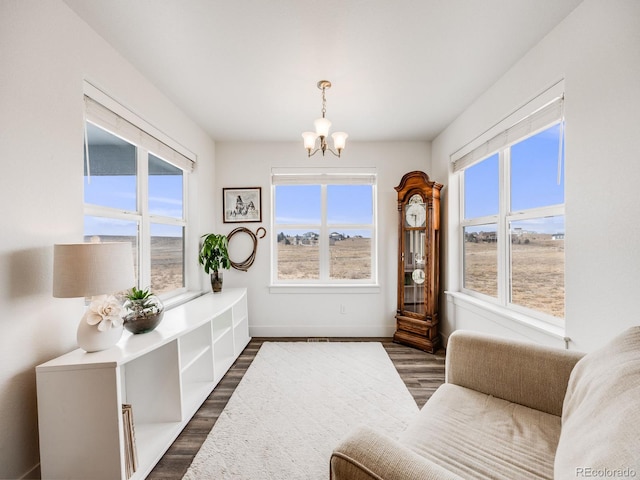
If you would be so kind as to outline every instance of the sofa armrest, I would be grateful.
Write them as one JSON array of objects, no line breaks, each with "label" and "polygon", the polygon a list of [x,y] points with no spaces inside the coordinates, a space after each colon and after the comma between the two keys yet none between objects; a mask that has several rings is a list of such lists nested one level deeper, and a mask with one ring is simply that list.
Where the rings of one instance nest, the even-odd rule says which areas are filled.
[{"label": "sofa armrest", "polygon": [[330,480],[462,480],[460,477],[412,451],[391,438],[371,428],[363,426],[355,430],[334,449],[330,462]]},{"label": "sofa armrest", "polygon": [[449,338],[447,346],[446,365],[446,382],[461,386],[561,417],[563,402],[570,374],[575,364],[584,354],[578,352],[546,347],[531,343],[514,341],[473,332],[459,330],[454,332]]}]

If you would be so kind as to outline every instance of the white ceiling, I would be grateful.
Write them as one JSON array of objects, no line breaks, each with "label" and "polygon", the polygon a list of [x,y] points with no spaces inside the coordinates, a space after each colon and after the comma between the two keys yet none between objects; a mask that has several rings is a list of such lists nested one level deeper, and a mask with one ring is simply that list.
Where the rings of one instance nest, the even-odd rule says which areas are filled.
[{"label": "white ceiling", "polygon": [[327,93],[327,116],[333,123],[332,129],[349,132],[349,141],[396,140],[431,140],[578,5],[581,0],[290,0],[67,0],[67,4],[217,141],[301,141],[302,130],[313,130],[313,120],[321,115],[321,93],[316,86],[317,80],[328,79],[334,85]]}]

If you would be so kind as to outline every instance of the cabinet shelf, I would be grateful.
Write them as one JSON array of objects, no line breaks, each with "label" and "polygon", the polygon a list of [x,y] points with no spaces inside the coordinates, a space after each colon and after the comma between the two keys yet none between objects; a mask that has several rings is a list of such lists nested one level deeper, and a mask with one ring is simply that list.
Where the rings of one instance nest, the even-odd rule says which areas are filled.
[{"label": "cabinet shelf", "polygon": [[163,321],[154,332],[137,335],[126,334],[114,348],[93,353],[76,350],[36,367],[38,410],[42,478],[85,478],[126,480],[124,453],[124,427],[122,417],[122,404],[131,403],[139,468],[130,478],[136,480],[145,478],[249,342],[246,289],[226,289],[220,294],[208,294],[165,312]]},{"label": "cabinet shelf", "polygon": [[245,310],[243,317],[236,323],[234,315],[234,341],[235,345],[234,352],[242,351],[249,341],[250,339],[248,333],[248,317]]},{"label": "cabinet shelf", "polygon": [[217,328],[214,327],[213,336],[213,341],[214,345],[218,342],[224,337],[229,334],[232,330],[231,326],[223,326],[225,327]]},{"label": "cabinet shelf", "polygon": [[190,352],[182,362],[181,369],[181,373],[185,374],[184,373],[202,357],[206,355],[211,351],[211,345],[206,345],[199,349],[200,350]]},{"label": "cabinet shelf", "polygon": [[166,444],[171,444],[177,437],[180,433],[183,427],[181,422],[165,422],[161,423],[135,424],[135,431],[139,468],[130,478],[130,480],[144,479],[151,471],[155,465],[161,458]]},{"label": "cabinet shelf", "polygon": [[210,382],[195,382],[184,386],[183,391],[183,413],[190,418],[193,415],[215,387],[215,383],[212,381]]}]

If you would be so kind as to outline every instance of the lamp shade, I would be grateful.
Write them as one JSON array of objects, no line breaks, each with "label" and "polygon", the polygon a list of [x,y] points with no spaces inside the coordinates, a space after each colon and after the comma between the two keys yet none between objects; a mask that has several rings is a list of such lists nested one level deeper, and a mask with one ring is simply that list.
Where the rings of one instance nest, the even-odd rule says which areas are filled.
[{"label": "lamp shade", "polygon": [[304,140],[304,148],[309,149],[313,149],[318,135],[314,132],[303,132],[302,136]]},{"label": "lamp shade", "polygon": [[100,243],[54,244],[53,290],[53,296],[58,298],[87,297],[115,293],[132,287],[135,281],[133,265],[132,244],[123,242],[107,242]]},{"label": "lamp shade", "polygon": [[327,119],[323,117],[324,118],[319,118],[314,121],[314,125],[316,130],[317,135],[325,137],[328,136],[329,131],[331,124],[331,122]]},{"label": "lamp shade", "polygon": [[344,132],[336,132],[331,135],[334,143],[334,148],[339,151],[343,149],[344,149],[348,135]]}]

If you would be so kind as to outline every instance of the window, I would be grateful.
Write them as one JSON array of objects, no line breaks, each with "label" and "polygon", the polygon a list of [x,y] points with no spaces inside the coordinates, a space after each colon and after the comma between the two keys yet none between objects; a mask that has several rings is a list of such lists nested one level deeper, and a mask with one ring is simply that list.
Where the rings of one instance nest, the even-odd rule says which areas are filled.
[{"label": "window", "polygon": [[143,288],[150,287],[157,294],[167,297],[186,290],[185,277],[185,234],[187,227],[185,208],[185,194],[187,190],[187,174],[191,169],[192,161],[122,117],[90,98],[85,96],[87,114],[84,175],[84,231],[85,241],[123,241],[132,243],[137,286]]},{"label": "window", "polygon": [[365,284],[372,285],[377,283],[377,271],[375,258],[376,244],[376,182],[375,173],[354,171],[344,172],[277,172],[272,174],[272,193],[273,205],[272,230],[274,237],[273,246],[272,281],[274,285],[342,285]]},{"label": "window", "polygon": [[[454,164],[454,169],[462,172],[461,179],[463,292],[486,298],[512,309],[559,325],[564,318],[564,172],[563,125],[561,113],[562,100],[558,99],[526,119],[527,126],[525,130],[518,124],[489,141],[499,145],[493,148],[482,145],[484,156],[473,151]],[[475,154],[478,159],[468,160]]]}]

